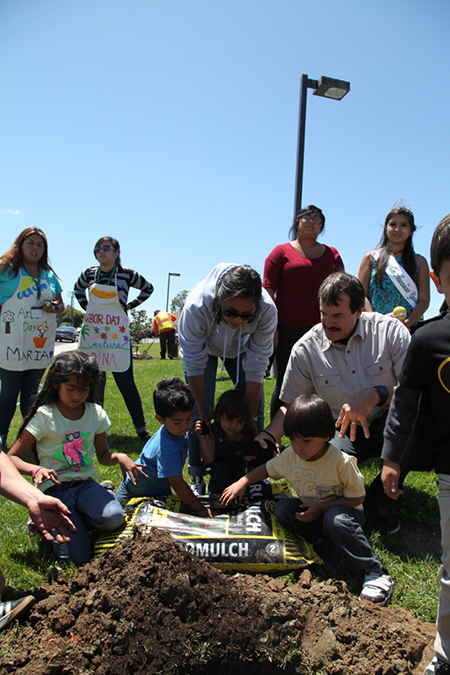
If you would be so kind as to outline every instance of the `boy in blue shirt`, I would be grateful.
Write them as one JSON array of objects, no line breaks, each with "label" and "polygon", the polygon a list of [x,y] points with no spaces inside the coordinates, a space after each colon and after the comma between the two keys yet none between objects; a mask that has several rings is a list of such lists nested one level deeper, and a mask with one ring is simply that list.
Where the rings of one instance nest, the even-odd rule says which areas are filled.
[{"label": "boy in blue shirt", "polygon": [[[392,401],[384,432],[384,443],[382,455],[384,462],[382,477],[385,493],[396,500],[402,491],[398,489],[401,461],[403,466],[407,458],[409,470],[435,470],[438,475],[438,498],[441,518],[442,558],[443,565],[440,577],[441,588],[437,621],[437,633],[435,641],[435,656],[423,675],[450,675],[450,415],[450,311],[432,320],[415,332],[412,338]],[[439,222],[433,236],[431,246],[431,276],[439,292],[444,294],[450,307],[450,213]],[[413,436],[409,458],[404,457],[406,444],[412,434]]]},{"label": "boy in blue shirt", "polygon": [[192,412],[195,405],[195,401],[189,387],[177,376],[159,382],[153,396],[156,419],[162,424],[161,428],[154,434],[144,447],[137,463],[146,475],[139,478],[139,484],[134,485],[128,477],[120,485],[115,496],[121,505],[125,504],[133,497],[171,495],[171,487],[184,503],[201,517],[211,517],[210,509],[204,507],[183,478],[183,468],[187,455],[187,445],[186,434],[192,426]]}]

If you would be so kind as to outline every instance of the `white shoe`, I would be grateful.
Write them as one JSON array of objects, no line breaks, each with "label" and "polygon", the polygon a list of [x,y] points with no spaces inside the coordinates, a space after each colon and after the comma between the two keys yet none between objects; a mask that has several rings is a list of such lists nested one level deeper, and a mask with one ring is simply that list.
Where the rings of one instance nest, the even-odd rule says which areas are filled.
[{"label": "white shoe", "polygon": [[35,596],[26,596],[20,599],[0,603],[0,629],[10,624],[15,619],[19,618],[28,611],[29,611],[36,601]]},{"label": "white shoe", "polygon": [[359,599],[364,600],[368,600],[378,605],[383,606],[386,604],[392,594],[394,583],[389,575],[384,573],[380,574],[376,572],[371,572],[366,574],[361,593]]},{"label": "white shoe", "polygon": [[192,491],[197,497],[204,496],[206,492],[206,486],[205,482],[201,476],[195,476],[192,481],[190,485],[190,487]]},{"label": "white shoe", "polygon": [[435,656],[425,670],[423,675],[445,675],[450,673],[450,664],[443,661]]}]

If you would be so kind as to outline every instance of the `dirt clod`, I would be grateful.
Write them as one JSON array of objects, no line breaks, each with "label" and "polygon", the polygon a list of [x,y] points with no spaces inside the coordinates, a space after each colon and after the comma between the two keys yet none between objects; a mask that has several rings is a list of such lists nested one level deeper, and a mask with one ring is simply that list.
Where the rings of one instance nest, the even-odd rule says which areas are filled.
[{"label": "dirt clod", "polygon": [[180,547],[168,534],[154,529],[150,535],[138,538],[100,556],[80,570],[75,580],[67,582],[58,579],[38,592],[43,597],[19,629],[12,627],[2,632],[2,652],[8,654],[0,663],[0,674],[35,675],[204,675],[274,675],[278,673],[308,675],[421,675],[425,664],[431,658],[434,627],[416,620],[407,611],[396,608],[379,608],[350,594],[345,584],[339,581],[315,582],[307,569],[292,586],[283,579],[241,574],[229,576],[194,558]]}]

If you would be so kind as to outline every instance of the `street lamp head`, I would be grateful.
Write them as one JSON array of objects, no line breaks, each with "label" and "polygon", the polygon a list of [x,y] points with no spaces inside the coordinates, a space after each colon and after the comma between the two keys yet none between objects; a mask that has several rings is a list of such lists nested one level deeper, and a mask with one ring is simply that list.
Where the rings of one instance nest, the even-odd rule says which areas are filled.
[{"label": "street lamp head", "polygon": [[312,93],[315,95],[340,100],[350,91],[350,84],[351,83],[323,76],[319,79],[317,89]]},{"label": "street lamp head", "polygon": [[176,276],[178,277],[182,275],[179,273],[170,273],[169,271],[169,276]]}]

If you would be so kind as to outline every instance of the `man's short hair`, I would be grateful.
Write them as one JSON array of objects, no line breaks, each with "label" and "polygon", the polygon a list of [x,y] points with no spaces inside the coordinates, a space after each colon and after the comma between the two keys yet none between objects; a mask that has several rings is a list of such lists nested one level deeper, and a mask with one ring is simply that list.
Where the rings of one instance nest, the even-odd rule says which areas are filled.
[{"label": "man's short hair", "polygon": [[179,377],[172,377],[159,382],[156,389],[153,394],[154,408],[156,413],[162,418],[171,417],[177,412],[185,412],[192,411],[195,405],[195,400],[189,386],[182,381]]},{"label": "man's short hair", "polygon": [[344,272],[335,272],[328,276],[321,284],[318,295],[320,301],[328,305],[332,305],[337,306],[342,299],[340,294],[345,293],[350,297],[350,309],[353,314],[363,309],[365,304],[365,291],[363,286],[359,279]]},{"label": "man's short hair", "polygon": [[435,230],[432,239],[430,251],[431,265],[433,272],[439,277],[442,264],[445,260],[450,260],[450,212],[440,221]]}]

